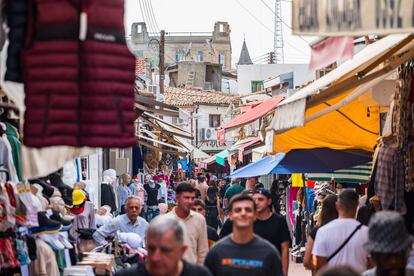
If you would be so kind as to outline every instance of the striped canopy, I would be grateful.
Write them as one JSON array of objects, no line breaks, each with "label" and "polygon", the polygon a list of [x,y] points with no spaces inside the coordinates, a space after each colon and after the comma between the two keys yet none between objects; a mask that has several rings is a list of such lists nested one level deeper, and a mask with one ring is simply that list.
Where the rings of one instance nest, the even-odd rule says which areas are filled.
[{"label": "striped canopy", "polygon": [[336,182],[345,183],[367,183],[370,179],[372,168],[372,162],[370,162],[365,164],[357,166],[347,169],[338,170],[333,173],[310,173],[305,175],[306,178],[311,181],[331,181],[333,178]]}]

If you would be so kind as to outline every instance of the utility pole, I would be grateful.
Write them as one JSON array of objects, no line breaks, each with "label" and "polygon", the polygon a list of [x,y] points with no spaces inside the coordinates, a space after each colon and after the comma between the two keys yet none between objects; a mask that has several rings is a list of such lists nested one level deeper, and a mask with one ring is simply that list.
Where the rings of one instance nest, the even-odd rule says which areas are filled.
[{"label": "utility pole", "polygon": [[165,49],[165,31],[163,30],[161,30],[160,40],[159,51],[159,82],[160,94],[163,95],[164,93],[164,81],[165,77],[164,73],[165,69],[164,67]]}]

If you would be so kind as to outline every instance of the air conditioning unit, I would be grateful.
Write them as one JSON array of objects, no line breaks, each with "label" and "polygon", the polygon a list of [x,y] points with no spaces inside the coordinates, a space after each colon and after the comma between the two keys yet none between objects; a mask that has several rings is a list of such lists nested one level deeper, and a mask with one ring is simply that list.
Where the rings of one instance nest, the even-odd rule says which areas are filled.
[{"label": "air conditioning unit", "polygon": [[217,139],[216,134],[216,130],[213,128],[206,128],[205,131],[205,140],[215,140]]}]

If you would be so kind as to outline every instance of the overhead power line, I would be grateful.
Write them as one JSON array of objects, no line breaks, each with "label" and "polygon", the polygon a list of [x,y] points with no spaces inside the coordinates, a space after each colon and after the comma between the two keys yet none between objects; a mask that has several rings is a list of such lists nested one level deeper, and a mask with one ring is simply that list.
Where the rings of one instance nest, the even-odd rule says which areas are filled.
[{"label": "overhead power line", "polygon": [[150,29],[150,33],[158,33],[158,31],[154,25],[149,14],[149,10],[147,6],[147,2],[144,0],[139,0],[141,8],[143,7],[144,15],[144,23],[145,21],[148,26],[149,31]]},{"label": "overhead power line", "polygon": [[157,30],[159,31],[160,29],[158,26],[158,25],[154,11],[151,1],[152,0],[146,0],[148,1],[148,5],[150,10],[150,13],[152,17],[154,23]]},{"label": "overhead power line", "polygon": [[[244,6],[239,0],[235,0],[238,4],[241,7],[254,19],[267,30],[273,35],[274,33],[274,31],[268,27],[259,19]],[[292,48],[301,53],[307,56],[309,55],[302,50],[293,45],[287,41],[285,39],[284,43],[288,45]]]},{"label": "overhead power line", "polygon": [[272,30],[267,26],[259,19],[252,13],[242,4],[241,3],[239,0],[235,0],[240,6],[241,7],[252,17],[261,25],[266,29],[272,33],[273,33],[273,30]]},{"label": "overhead power line", "polygon": [[143,0],[143,2],[146,8],[148,20],[150,21],[152,25],[154,30],[158,33],[160,31],[157,25],[154,14],[153,15],[152,9],[151,2],[147,0]]}]

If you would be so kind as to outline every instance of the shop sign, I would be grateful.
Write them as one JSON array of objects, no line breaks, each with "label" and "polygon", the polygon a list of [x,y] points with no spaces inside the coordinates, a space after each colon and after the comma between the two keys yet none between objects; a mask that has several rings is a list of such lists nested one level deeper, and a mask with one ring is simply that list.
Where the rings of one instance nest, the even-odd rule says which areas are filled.
[{"label": "shop sign", "polygon": [[383,35],[393,33],[414,33],[414,0],[293,0],[292,13],[292,28],[294,34],[325,36],[343,36],[350,35],[355,36],[373,34]]}]

